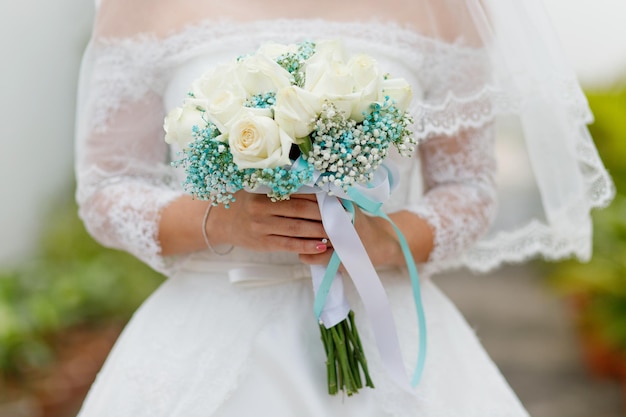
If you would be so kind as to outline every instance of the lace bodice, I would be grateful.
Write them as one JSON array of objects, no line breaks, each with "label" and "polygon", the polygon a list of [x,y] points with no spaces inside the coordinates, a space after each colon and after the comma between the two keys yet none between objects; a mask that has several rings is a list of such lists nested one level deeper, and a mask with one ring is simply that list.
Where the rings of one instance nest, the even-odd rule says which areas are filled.
[{"label": "lace bodice", "polygon": [[[428,38],[399,25],[379,22],[343,23],[318,20],[280,20],[271,22],[235,23],[231,21],[207,21],[165,38],[142,36],[127,39],[105,39],[91,45],[94,69],[87,82],[90,93],[84,109],[80,133],[86,137],[78,149],[78,197],[81,215],[91,233],[104,244],[129,251],[162,272],[174,267],[180,260],[161,258],[157,238],[159,215],[163,207],[181,195],[179,175],[168,163],[168,150],[163,142],[162,119],[166,111],[180,104],[192,81],[211,65],[254,50],[262,43],[270,41],[289,43],[309,39],[340,38],[351,53],[364,52],[374,56],[386,71],[408,80],[418,92],[409,108],[416,119],[415,134],[422,142],[414,158],[393,157],[401,170],[402,183],[386,206],[387,211],[410,210],[427,219],[435,231],[435,248],[431,256],[432,262],[453,256],[483,234],[493,216],[495,207],[493,141],[490,109],[478,95],[470,99],[477,85],[482,85],[488,75],[481,59],[481,51]],[[231,255],[234,259],[293,262],[293,256],[277,254],[270,256],[238,250]],[[451,105],[459,107],[459,117],[451,118],[436,113]],[[458,101],[449,95],[450,90],[467,95]]]}]

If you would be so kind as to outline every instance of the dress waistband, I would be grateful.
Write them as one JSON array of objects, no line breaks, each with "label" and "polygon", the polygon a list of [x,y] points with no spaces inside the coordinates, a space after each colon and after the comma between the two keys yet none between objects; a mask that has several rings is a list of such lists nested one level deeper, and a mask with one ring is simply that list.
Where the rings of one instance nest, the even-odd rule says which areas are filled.
[{"label": "dress waistband", "polygon": [[[254,287],[276,285],[306,279],[311,280],[311,270],[309,265],[297,263],[285,264],[269,264],[235,261],[231,262],[197,257],[195,258],[189,258],[182,267],[181,270],[190,272],[219,273],[228,275],[230,282],[235,285],[243,287]],[[397,268],[385,266],[376,268],[378,273],[382,273],[390,271],[397,270]]]},{"label": "dress waistband", "polygon": [[243,287],[255,287],[281,284],[304,279],[311,279],[311,273],[309,265],[299,264],[268,264],[237,262],[228,262],[205,259],[192,258],[187,261],[182,268],[184,271],[195,272],[210,272],[227,274],[231,283]]}]

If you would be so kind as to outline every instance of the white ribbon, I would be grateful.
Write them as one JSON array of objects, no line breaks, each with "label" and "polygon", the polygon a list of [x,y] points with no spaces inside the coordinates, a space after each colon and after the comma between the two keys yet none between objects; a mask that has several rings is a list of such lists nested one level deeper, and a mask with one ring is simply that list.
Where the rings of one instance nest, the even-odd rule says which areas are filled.
[{"label": "white ribbon", "polygon": [[[345,296],[342,276],[339,272],[333,281],[331,288],[328,295],[322,312],[318,319],[323,323],[326,328],[331,328],[345,320],[350,312],[350,306]],[[325,274],[326,266],[320,265],[313,265],[310,267],[313,283],[314,293],[317,294]]]},{"label": "white ribbon", "polygon": [[[343,190],[331,187],[334,197],[325,192],[317,193],[317,197],[323,224],[336,252],[341,260],[363,302],[368,319],[373,331],[377,346],[383,363],[392,378],[398,385],[409,393],[413,393],[403,362],[396,328],[387,296],[381,281],[354,227],[350,214],[346,211],[337,197],[348,200],[352,200]],[[383,166],[387,169],[379,169],[369,187],[359,186],[355,187],[359,192],[370,200],[381,203],[389,198],[392,188],[395,169],[388,166]],[[334,290],[331,286],[329,299],[332,295]]]},{"label": "white ribbon", "polygon": [[298,264],[292,265],[254,265],[232,268],[228,270],[229,281],[233,284],[243,287],[253,287],[277,285],[287,283],[296,280],[310,278],[311,276],[309,268],[304,265]]}]

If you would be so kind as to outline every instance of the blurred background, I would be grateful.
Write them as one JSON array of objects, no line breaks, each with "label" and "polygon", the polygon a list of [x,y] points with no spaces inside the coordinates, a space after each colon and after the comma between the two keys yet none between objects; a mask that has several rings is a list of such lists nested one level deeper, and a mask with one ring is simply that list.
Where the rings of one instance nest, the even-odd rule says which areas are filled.
[{"label": "blurred background", "polygon": [[[2,195],[0,216],[0,417],[73,417],[111,345],[138,304],[163,280],[129,256],[101,248],[84,233],[73,202],[73,117],[78,69],[94,16],[92,2],[81,0],[0,2],[0,115],[0,180]],[[617,185],[618,197],[608,209],[594,213],[595,235],[593,260],[584,266],[572,261],[549,265],[540,262],[505,268],[489,275],[468,278],[461,274],[449,274],[437,280],[460,308],[533,417],[614,417],[624,415],[624,381],[626,377],[626,190],[626,46],[626,2],[622,0],[545,0],[561,40],[586,90],[596,121],[591,129],[599,150]]]}]

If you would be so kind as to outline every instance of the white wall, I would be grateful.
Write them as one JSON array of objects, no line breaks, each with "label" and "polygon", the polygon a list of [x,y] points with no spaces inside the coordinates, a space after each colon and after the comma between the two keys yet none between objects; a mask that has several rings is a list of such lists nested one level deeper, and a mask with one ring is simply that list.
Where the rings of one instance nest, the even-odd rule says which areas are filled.
[{"label": "white wall", "polygon": [[74,104],[79,61],[88,37],[93,16],[93,2],[88,0],[29,0],[11,1],[0,1],[0,267],[13,264],[29,255],[37,239],[41,216],[48,208],[50,197],[69,189],[72,177]]}]

